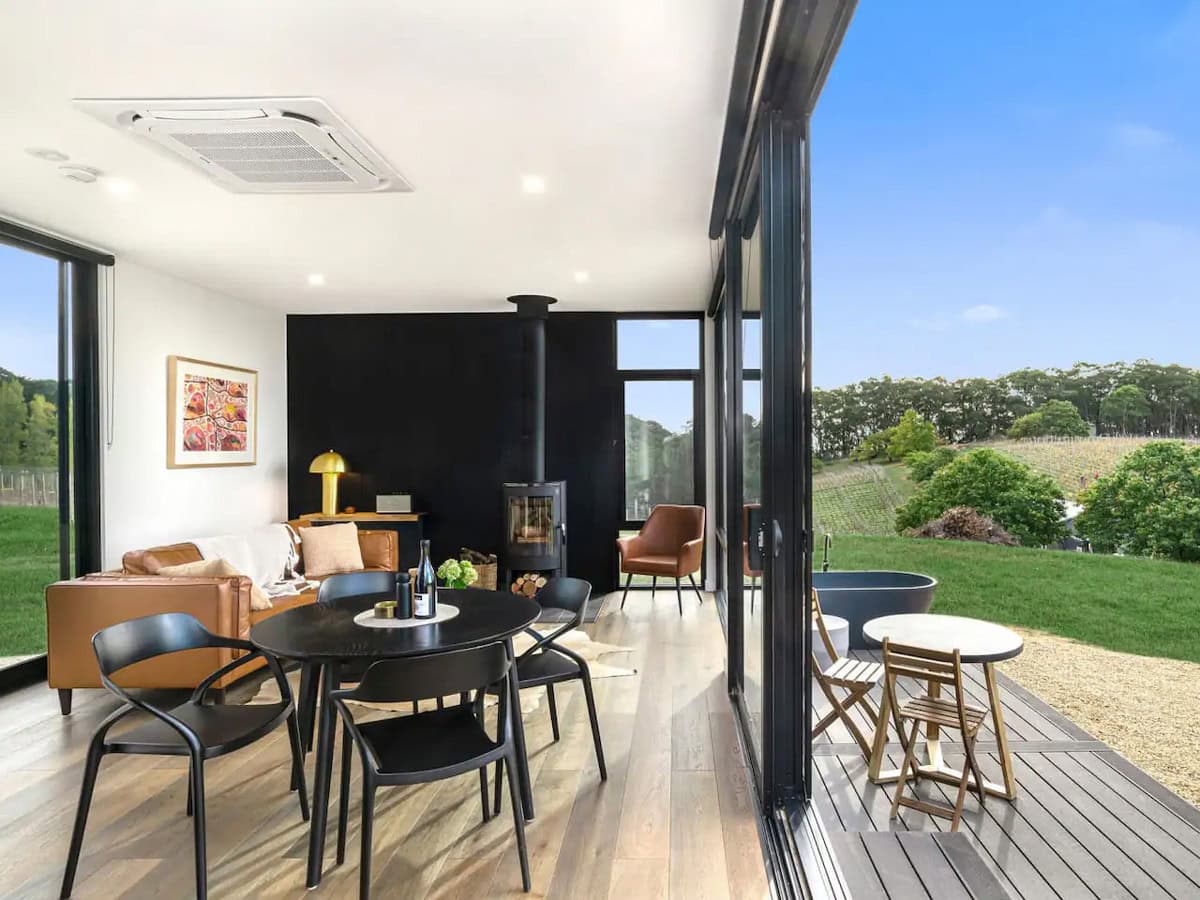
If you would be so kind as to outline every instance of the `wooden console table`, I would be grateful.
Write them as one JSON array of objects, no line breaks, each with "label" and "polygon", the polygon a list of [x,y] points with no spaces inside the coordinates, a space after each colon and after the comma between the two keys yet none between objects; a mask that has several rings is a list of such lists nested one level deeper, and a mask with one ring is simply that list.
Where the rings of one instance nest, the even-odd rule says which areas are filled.
[{"label": "wooden console table", "polygon": [[419,558],[420,541],[424,538],[424,519],[428,514],[424,512],[397,513],[356,512],[327,515],[319,513],[302,514],[299,519],[304,523],[318,526],[346,522],[354,522],[369,529],[390,528],[397,532],[399,543],[399,560],[400,570],[404,571],[416,565]]}]

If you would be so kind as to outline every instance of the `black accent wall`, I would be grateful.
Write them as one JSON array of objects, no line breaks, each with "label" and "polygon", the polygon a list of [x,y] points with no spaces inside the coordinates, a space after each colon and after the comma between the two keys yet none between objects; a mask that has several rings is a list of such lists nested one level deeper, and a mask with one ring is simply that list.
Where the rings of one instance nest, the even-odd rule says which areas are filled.
[{"label": "black accent wall", "polygon": [[[307,472],[311,458],[330,447],[344,455],[355,474],[343,477],[339,503],[373,511],[375,493],[405,491],[414,494],[414,509],[430,512],[425,528],[438,562],[465,546],[498,553],[503,527],[499,485],[520,478],[521,342],[517,319],[513,313],[469,314],[294,315],[287,320],[288,376],[288,484],[290,516],[320,509],[320,478]],[[612,590],[616,579],[615,539],[623,517],[621,387],[615,368],[615,319],[612,313],[552,313],[547,323],[547,399],[546,478],[568,481],[568,572],[591,582],[596,592]]]}]

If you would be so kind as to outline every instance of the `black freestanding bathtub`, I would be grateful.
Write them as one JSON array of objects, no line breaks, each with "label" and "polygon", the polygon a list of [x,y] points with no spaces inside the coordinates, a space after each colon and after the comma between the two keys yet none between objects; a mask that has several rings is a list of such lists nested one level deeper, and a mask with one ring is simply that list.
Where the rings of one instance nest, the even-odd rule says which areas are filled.
[{"label": "black freestanding bathtub", "polygon": [[813,586],[817,591],[823,613],[842,617],[849,621],[849,645],[851,649],[868,649],[862,634],[862,625],[871,619],[892,614],[927,612],[932,604],[937,583],[936,579],[923,574],[889,571],[817,571],[812,574]]}]

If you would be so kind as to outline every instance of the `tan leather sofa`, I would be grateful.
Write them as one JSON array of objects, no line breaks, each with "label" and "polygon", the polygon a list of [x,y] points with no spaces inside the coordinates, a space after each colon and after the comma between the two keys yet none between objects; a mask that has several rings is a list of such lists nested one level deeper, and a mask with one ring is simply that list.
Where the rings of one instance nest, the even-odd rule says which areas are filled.
[{"label": "tan leather sofa", "polygon": [[[102,687],[90,639],[98,630],[119,622],[160,612],[188,612],[213,633],[247,640],[251,626],[286,609],[315,602],[317,590],[274,600],[271,609],[256,611],[250,608],[250,579],[246,577],[173,577],[156,575],[161,567],[202,559],[194,543],[181,543],[125,553],[121,570],[94,574],[50,585],[46,590],[48,685],[58,690],[64,716],[70,712],[72,689]],[[130,666],[116,679],[122,686],[146,688],[192,688],[209,674],[240,655],[240,651],[216,648],[174,654]],[[398,570],[398,534],[393,530],[359,530],[359,542],[366,570]],[[218,690],[260,666],[261,662],[243,667],[215,683]]]}]

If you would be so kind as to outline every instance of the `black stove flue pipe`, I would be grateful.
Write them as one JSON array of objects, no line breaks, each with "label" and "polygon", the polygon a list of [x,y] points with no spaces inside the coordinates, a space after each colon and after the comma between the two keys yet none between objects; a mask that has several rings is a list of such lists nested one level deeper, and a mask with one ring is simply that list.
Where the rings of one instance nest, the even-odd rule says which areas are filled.
[{"label": "black stove flue pipe", "polygon": [[525,469],[521,476],[529,483],[545,482],[545,421],[546,399],[545,360],[545,324],[551,304],[557,302],[556,298],[540,295],[514,295],[506,299],[516,305],[522,331],[522,360],[523,372],[522,395],[522,447]]}]

